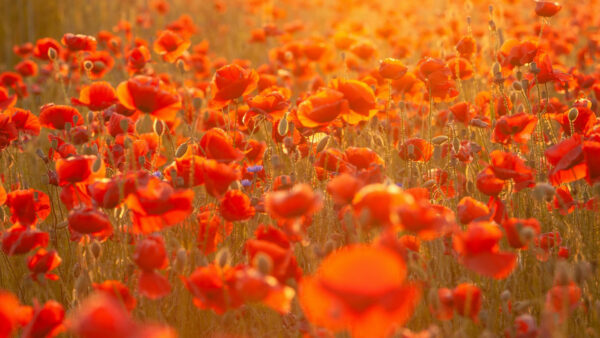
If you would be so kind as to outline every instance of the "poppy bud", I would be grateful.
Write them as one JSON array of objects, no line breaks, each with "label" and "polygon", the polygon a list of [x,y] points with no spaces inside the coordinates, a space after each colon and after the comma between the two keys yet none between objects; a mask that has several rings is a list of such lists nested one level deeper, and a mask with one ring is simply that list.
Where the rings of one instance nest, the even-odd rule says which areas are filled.
[{"label": "poppy bud", "polygon": [[578,110],[575,108],[571,108],[568,113],[568,119],[572,122],[576,120],[578,116]]},{"label": "poppy bud", "polygon": [[64,125],[64,127],[65,131],[69,132],[71,130],[72,126],[73,125],[69,122],[66,122]]},{"label": "poppy bud", "polygon": [[530,69],[531,73],[535,74],[539,74],[540,73],[540,69],[538,67],[536,62],[534,61],[530,63]]},{"label": "poppy bud", "polygon": [[81,296],[85,296],[91,286],[87,271],[82,271],[82,272],[76,280],[75,283],[75,289],[76,295]]},{"label": "poppy bud", "polygon": [[505,302],[506,302],[511,299],[511,294],[509,290],[504,290],[501,294],[501,299]]},{"label": "poppy bud", "polygon": [[258,252],[255,256],[253,260],[253,265],[257,268],[260,273],[264,275],[268,275],[270,274],[272,270],[273,264],[272,260],[270,256],[262,252]]},{"label": "poppy bud", "polygon": [[187,142],[182,144],[177,148],[177,149],[175,153],[175,157],[177,157],[177,158],[181,157],[187,152],[188,146]]},{"label": "poppy bud", "polygon": [[429,180],[425,182],[422,185],[422,187],[428,189],[432,187],[436,184],[436,181],[434,180]]},{"label": "poppy bud", "polygon": [[501,67],[500,63],[496,62],[495,62],[492,67],[492,72],[494,75],[497,74],[501,74]]},{"label": "poppy bud", "polygon": [[97,259],[100,257],[102,250],[100,243],[96,240],[95,240],[91,243],[90,250],[95,259]]},{"label": "poppy bud", "polygon": [[432,143],[435,145],[441,145],[447,142],[449,138],[445,135],[441,135],[432,139]]},{"label": "poppy bud", "polygon": [[89,72],[93,69],[94,63],[88,60],[87,60],[83,62],[84,69],[88,72]]},{"label": "poppy bud", "polygon": [[51,48],[48,48],[48,57],[51,61],[55,61],[57,59],[58,55],[57,51],[53,47],[49,47]]},{"label": "poppy bud", "polygon": [[182,273],[184,269],[187,259],[187,253],[185,249],[183,248],[179,248],[176,254],[176,260],[175,258],[174,268],[178,273]]},{"label": "poppy bud", "polygon": [[527,89],[525,88],[529,88],[529,80],[527,79],[523,79],[522,81],[521,79],[521,84],[522,88]]},{"label": "poppy bud", "polygon": [[289,127],[288,121],[287,119],[287,115],[286,115],[279,121],[278,126],[278,132],[280,136],[284,136],[288,133]]},{"label": "poppy bud", "polygon": [[96,171],[100,170],[102,163],[101,157],[99,155],[94,162],[92,168],[93,172],[98,172]]},{"label": "poppy bud", "polygon": [[145,164],[145,158],[144,156],[140,156],[139,155],[138,160],[139,165],[143,167]]},{"label": "poppy bud", "polygon": [[327,146],[329,140],[329,136],[326,136],[322,138],[317,145],[316,150],[317,153],[319,153],[324,150]]},{"label": "poppy bud", "polygon": [[489,126],[487,122],[481,120],[476,118],[475,118],[470,121],[470,125],[481,128],[486,128]]},{"label": "poppy bud", "polygon": [[226,247],[224,247],[218,251],[216,255],[215,260],[218,266],[222,268],[223,268],[230,265],[231,263],[231,255],[229,249]]},{"label": "poppy bud", "polygon": [[154,132],[160,137],[161,136],[164,134],[165,130],[164,122],[161,120],[157,119],[154,121],[153,128]]},{"label": "poppy bud", "polygon": [[512,83],[512,86],[515,91],[522,91],[523,89],[523,87],[522,87],[520,82],[518,81],[516,81]]},{"label": "poppy bud", "polygon": [[123,132],[127,132],[128,131],[129,123],[127,119],[123,118],[123,119],[119,121],[119,125],[121,129]]},{"label": "poppy bud", "polygon": [[182,72],[185,72],[185,63],[182,59],[178,59],[176,64],[178,69]]}]

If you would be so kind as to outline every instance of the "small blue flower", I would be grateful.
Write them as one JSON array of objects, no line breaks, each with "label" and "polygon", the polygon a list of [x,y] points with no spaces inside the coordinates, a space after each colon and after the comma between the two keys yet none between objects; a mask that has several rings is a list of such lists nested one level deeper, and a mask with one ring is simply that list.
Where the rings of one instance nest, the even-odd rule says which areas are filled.
[{"label": "small blue flower", "polygon": [[401,188],[403,188],[403,184],[399,182],[395,184],[397,185],[397,186]]},{"label": "small blue flower", "polygon": [[152,175],[158,178],[162,179],[163,177],[163,176],[162,172],[158,171],[156,171],[152,173]]},{"label": "small blue flower", "polygon": [[242,186],[247,187],[251,186],[252,184],[252,182],[251,181],[247,179],[243,179],[241,182]]},{"label": "small blue flower", "polygon": [[251,173],[255,173],[259,172],[263,170],[263,166],[259,165],[252,165],[254,166],[249,166],[247,167],[247,171]]}]

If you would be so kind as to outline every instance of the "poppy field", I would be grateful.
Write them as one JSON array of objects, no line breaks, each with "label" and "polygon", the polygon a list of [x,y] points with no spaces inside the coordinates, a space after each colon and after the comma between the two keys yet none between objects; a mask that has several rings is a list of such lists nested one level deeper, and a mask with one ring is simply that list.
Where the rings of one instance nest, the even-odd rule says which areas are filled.
[{"label": "poppy field", "polygon": [[600,337],[600,280],[597,267],[600,257],[600,73],[600,1],[482,0],[361,1],[357,0],[225,0],[21,1],[1,0],[0,68],[0,337],[140,338],[145,337],[391,337],[414,338],[455,337]]}]

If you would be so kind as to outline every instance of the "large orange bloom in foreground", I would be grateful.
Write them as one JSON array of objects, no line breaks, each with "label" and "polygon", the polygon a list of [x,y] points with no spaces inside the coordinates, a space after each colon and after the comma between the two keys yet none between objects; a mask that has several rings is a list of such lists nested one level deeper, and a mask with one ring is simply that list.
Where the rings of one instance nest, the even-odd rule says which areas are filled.
[{"label": "large orange bloom in foreground", "polygon": [[337,251],[325,259],[314,276],[304,278],[299,285],[299,301],[308,319],[315,324],[335,331],[349,330],[354,337],[384,337],[404,324],[411,316],[420,299],[420,289],[416,284],[406,282],[406,267],[403,258],[389,249],[363,245],[356,245]]}]

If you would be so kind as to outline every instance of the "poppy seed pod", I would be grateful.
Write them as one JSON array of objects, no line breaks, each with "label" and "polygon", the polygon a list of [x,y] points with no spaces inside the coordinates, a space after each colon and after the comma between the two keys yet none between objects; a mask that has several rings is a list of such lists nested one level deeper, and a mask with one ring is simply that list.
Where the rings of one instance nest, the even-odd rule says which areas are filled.
[{"label": "poppy seed pod", "polygon": [[572,122],[576,120],[578,116],[579,112],[577,108],[571,108],[568,113],[568,119]]},{"label": "poppy seed pod", "polygon": [[228,248],[226,247],[222,247],[217,253],[215,257],[215,261],[219,267],[223,268],[231,265],[231,254]]},{"label": "poppy seed pod", "polygon": [[289,126],[287,118],[287,115],[286,115],[279,121],[278,125],[278,129],[277,129],[280,136],[286,136],[289,130]]},{"label": "poppy seed pod", "polygon": [[48,57],[51,61],[55,61],[58,57],[58,54],[56,49],[52,47],[51,47],[49,48],[48,49]]},{"label": "poppy seed pod", "polygon": [[273,261],[271,257],[267,254],[263,252],[258,252],[254,257],[253,261],[253,265],[258,269],[258,271],[264,275],[270,275],[273,267]]},{"label": "poppy seed pod", "polygon": [[441,145],[447,142],[449,138],[445,135],[439,135],[441,136],[437,136],[432,139],[432,143],[435,145]]},{"label": "poppy seed pod", "polygon": [[87,60],[83,62],[84,69],[88,72],[92,71],[93,67],[94,67],[94,63],[92,61],[88,60]]},{"label": "poppy seed pod", "polygon": [[188,148],[188,142],[181,144],[177,149],[175,153],[175,157],[179,158],[180,157],[181,157],[187,152]]},{"label": "poppy seed pod", "polygon": [[164,134],[166,128],[164,122],[158,119],[157,118],[154,122],[153,127],[154,132],[160,137],[161,136]]}]

